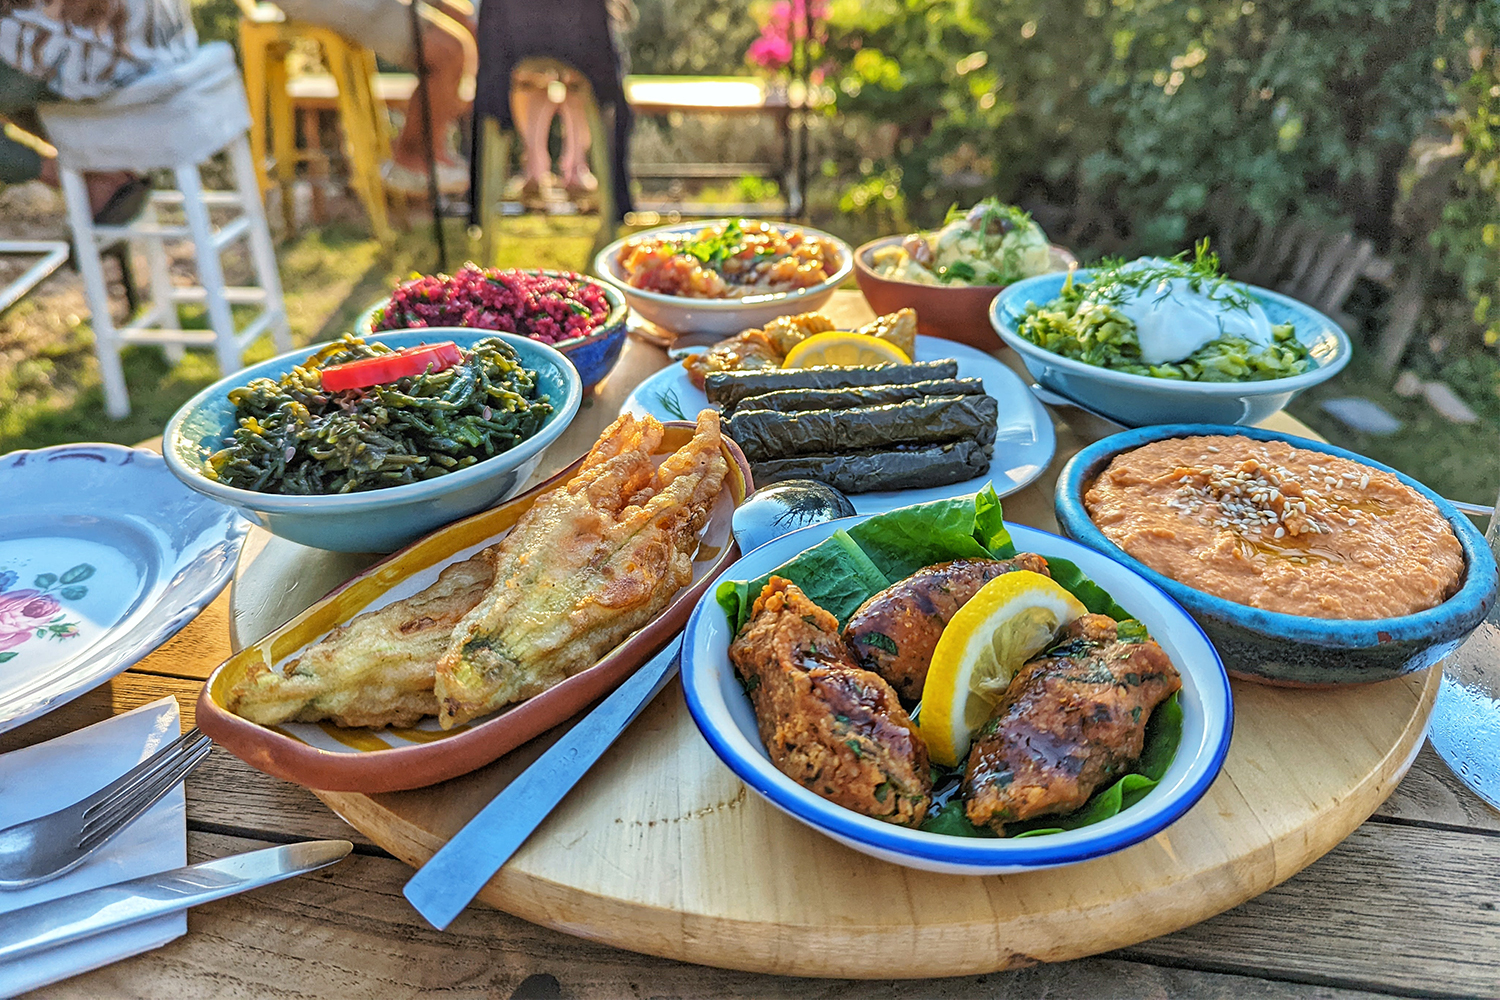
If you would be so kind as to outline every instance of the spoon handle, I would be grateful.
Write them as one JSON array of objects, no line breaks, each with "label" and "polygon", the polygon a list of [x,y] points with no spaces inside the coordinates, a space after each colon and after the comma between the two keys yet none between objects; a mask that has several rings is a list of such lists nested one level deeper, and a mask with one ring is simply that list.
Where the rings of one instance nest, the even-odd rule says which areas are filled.
[{"label": "spoon handle", "polygon": [[517,777],[406,882],[403,893],[423,917],[437,929],[444,929],[468,904],[677,672],[682,639],[679,635],[651,659]]}]

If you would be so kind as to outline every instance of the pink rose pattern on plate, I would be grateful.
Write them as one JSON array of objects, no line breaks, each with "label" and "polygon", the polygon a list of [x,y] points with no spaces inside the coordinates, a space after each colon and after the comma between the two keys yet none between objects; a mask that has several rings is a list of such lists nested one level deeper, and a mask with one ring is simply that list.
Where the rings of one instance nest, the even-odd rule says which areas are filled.
[{"label": "pink rose pattern on plate", "polygon": [[0,664],[17,657],[16,647],[31,639],[66,640],[78,636],[78,622],[66,620],[69,615],[62,609],[62,601],[76,601],[85,598],[89,589],[81,584],[95,573],[95,567],[86,563],[81,563],[61,574],[43,573],[35,577],[30,588],[13,590],[19,579],[18,572],[8,569],[0,571]]}]

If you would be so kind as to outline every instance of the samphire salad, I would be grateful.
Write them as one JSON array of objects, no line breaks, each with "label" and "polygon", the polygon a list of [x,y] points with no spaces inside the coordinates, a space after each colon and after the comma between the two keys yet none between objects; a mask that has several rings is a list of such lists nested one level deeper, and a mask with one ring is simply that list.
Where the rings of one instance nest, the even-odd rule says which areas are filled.
[{"label": "samphire salad", "polygon": [[970,286],[1003,286],[1027,277],[1056,270],[1046,235],[1025,211],[991,197],[966,210],[951,208],[943,227],[935,232],[909,234],[899,246],[882,247],[874,252],[874,270],[879,276],[929,285]]},{"label": "samphire salad", "polygon": [[1210,251],[1206,239],[1197,245],[1191,259],[1186,251],[1169,259],[1107,260],[1090,272],[1087,281],[1076,281],[1071,273],[1057,298],[1041,306],[1030,302],[1016,332],[1021,337],[1053,353],[1099,367],[1151,377],[1208,382],[1244,382],[1283,378],[1309,371],[1316,365],[1291,324],[1272,324],[1247,287],[1222,276],[1217,255]]}]

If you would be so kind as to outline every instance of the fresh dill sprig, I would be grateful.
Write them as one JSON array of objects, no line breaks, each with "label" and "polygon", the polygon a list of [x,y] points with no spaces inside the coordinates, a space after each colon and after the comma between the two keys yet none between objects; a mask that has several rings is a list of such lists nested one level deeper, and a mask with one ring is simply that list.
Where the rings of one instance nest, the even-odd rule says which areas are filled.
[{"label": "fresh dill sprig", "polygon": [[[1169,259],[1147,263],[1143,261],[1127,262],[1121,258],[1105,258],[1093,271],[1087,289],[1089,297],[1096,301],[1118,304],[1131,294],[1139,294],[1173,280],[1183,280],[1194,293],[1201,294],[1224,308],[1248,312],[1252,300],[1244,287],[1221,274],[1219,256],[1210,249],[1209,241],[1206,237],[1195,244],[1192,259],[1185,250]],[[1170,290],[1165,287],[1156,301],[1167,298]]]}]

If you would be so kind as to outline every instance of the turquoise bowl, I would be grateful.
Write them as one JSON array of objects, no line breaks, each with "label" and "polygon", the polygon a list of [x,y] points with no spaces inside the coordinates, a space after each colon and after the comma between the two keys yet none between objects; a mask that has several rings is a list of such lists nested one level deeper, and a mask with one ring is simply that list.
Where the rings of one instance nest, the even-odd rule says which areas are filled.
[{"label": "turquoise bowl", "polygon": [[[1173,423],[1257,424],[1286,406],[1297,394],[1332,377],[1346,366],[1353,351],[1348,337],[1332,319],[1296,300],[1268,289],[1246,286],[1273,324],[1293,323],[1298,340],[1307,347],[1317,367],[1299,375],[1262,381],[1218,383],[1172,380],[1110,370],[1061,356],[1029,342],[1016,333],[1028,303],[1044,304],[1058,297],[1068,274],[1054,273],[1025,279],[1003,288],[990,306],[990,323],[1005,344],[1017,352],[1033,378],[1043,386],[1129,427]],[[1092,271],[1081,268],[1074,273],[1074,282],[1088,282]]]},{"label": "turquoise bowl", "polygon": [[[1324,687],[1386,680],[1431,667],[1455,649],[1482,622],[1497,596],[1497,564],[1482,535],[1460,511],[1417,481],[1382,464],[1336,446],[1260,428],[1222,425],[1180,424],[1135,429],[1104,438],[1078,452],[1063,469],[1055,490],[1055,513],[1063,534],[1128,566],[1174,598],[1196,620],[1212,640],[1231,676],[1290,687]],[[1116,455],[1161,439],[1201,435],[1239,435],[1262,441],[1284,441],[1296,447],[1342,457],[1389,473],[1434,503],[1456,533],[1467,566],[1459,591],[1437,607],[1406,616],[1366,620],[1320,619],[1267,611],[1213,596],[1152,570],[1120,549],[1095,526],[1084,505],[1083,494]]]},{"label": "turquoise bowl", "polygon": [[[615,287],[582,274],[534,268],[533,273],[555,276],[566,276],[600,287],[610,305],[610,311],[599,327],[586,336],[551,345],[568,359],[578,371],[584,392],[588,392],[611,371],[617,362],[625,344],[628,325],[629,308],[623,294]],[[357,317],[354,329],[355,336],[370,338],[377,316],[390,301],[387,296],[372,304]]]},{"label": "turquoise bowl", "polygon": [[484,337],[498,337],[514,348],[524,366],[536,371],[541,388],[555,408],[535,435],[508,451],[448,475],[417,483],[343,495],[289,496],[238,489],[211,480],[200,471],[205,458],[221,447],[237,425],[227,392],[258,377],[277,378],[307,358],[319,345],[309,346],[237,372],[198,393],[170,419],[163,436],[163,455],[171,472],[190,488],[235,508],[276,536],[316,548],[347,552],[390,552],[448,523],[487,508],[521,492],[549,446],[562,434],[579,409],[583,389],[576,369],[557,350],[519,335],[465,329],[436,327],[417,331],[392,331],[369,335],[366,339],[399,349],[448,339],[468,348]]}]

